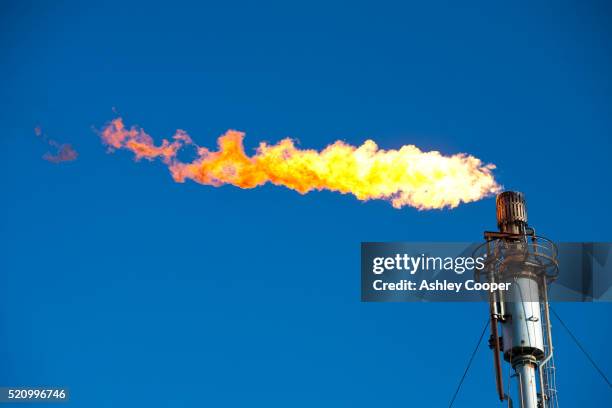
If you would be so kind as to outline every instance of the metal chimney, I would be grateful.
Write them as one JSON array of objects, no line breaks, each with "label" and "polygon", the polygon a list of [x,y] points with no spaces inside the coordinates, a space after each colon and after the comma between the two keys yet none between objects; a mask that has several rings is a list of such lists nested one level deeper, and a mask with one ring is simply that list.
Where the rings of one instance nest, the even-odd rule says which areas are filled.
[{"label": "metal chimney", "polygon": [[498,227],[501,232],[512,233],[524,233],[525,229],[527,226],[527,212],[524,194],[519,192],[507,191],[498,195],[496,199],[497,221]]},{"label": "metal chimney", "polygon": [[520,408],[549,408],[558,406],[554,384],[554,367],[552,361],[553,352],[548,307],[548,284],[554,280],[558,274],[557,249],[552,241],[536,235],[534,229],[528,226],[525,196],[521,192],[507,191],[498,195],[496,201],[497,221],[499,232],[485,232],[484,236],[486,241],[477,251],[486,257],[486,270],[477,274],[479,280],[500,283],[510,283],[508,291],[490,292],[489,302],[490,306],[491,330],[490,346],[493,350],[497,389],[500,400],[512,400],[504,389],[500,353],[511,366],[518,381],[518,400]]}]

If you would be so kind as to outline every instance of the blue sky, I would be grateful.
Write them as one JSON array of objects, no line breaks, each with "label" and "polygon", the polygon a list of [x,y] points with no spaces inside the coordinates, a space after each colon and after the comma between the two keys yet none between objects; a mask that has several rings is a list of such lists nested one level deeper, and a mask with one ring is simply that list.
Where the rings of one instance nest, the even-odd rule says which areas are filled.
[{"label": "blue sky", "polygon": [[[611,107],[609,7],[603,2],[519,2],[512,4],[437,2],[212,2],[3,2],[0,6],[0,123],[3,179],[0,274],[0,384],[70,386],[73,406],[219,406],[447,406],[488,314],[485,304],[360,304],[359,247],[360,241],[477,241],[483,230],[496,228],[493,198],[446,211],[395,210],[386,202],[359,202],[352,197],[326,192],[305,195],[272,185],[253,190],[174,183],[161,163],[134,163],[129,152],[107,154],[95,132],[119,112],[129,124],[139,124],[155,137],[169,137],[177,127],[184,129],[200,144],[210,146],[228,127],[245,131],[247,148],[291,135],[307,148],[320,148],[339,138],[356,145],[371,137],[386,149],[409,144],[446,153],[467,152],[497,165],[496,178],[506,187],[527,193],[530,220],[540,233],[558,241],[610,241]],[[561,403],[565,406],[599,406],[610,399],[610,391],[558,325],[554,326]],[[607,373],[612,372],[607,340],[612,334],[609,304],[558,304],[556,309]],[[496,400],[490,352],[482,347],[455,406],[491,407]],[[77,161],[56,165],[40,159],[47,149],[33,134],[39,124],[49,137],[74,145],[80,154]]]}]

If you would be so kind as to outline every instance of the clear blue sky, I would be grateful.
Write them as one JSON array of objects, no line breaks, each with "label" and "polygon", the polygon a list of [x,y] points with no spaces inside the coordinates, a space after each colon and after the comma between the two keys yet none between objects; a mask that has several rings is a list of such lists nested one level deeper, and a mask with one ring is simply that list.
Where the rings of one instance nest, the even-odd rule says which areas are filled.
[{"label": "clear blue sky", "polygon": [[[360,304],[359,245],[361,241],[479,240],[483,230],[496,228],[493,198],[448,211],[394,210],[387,202],[359,202],[352,197],[326,192],[303,195],[271,185],[253,190],[174,183],[161,163],[134,163],[128,152],[107,153],[93,130],[114,117],[112,108],[156,137],[169,137],[176,128],[186,129],[200,145],[212,145],[219,134],[230,127],[247,132],[246,146],[290,136],[300,140],[303,147],[320,148],[339,138],[356,145],[371,137],[387,149],[411,143],[446,153],[467,152],[499,166],[495,174],[505,187],[526,192],[531,222],[541,233],[559,241],[610,241],[612,103],[610,9],[604,2],[426,2],[277,2],[57,2],[3,1],[0,5],[0,116],[2,187],[0,234],[0,385],[63,385],[72,388],[72,406],[94,407],[139,406],[286,407],[447,406],[488,313],[486,304]],[[561,406],[604,406],[612,394],[558,325],[554,325]],[[609,375],[612,371],[608,340],[612,335],[609,304],[559,304],[557,310]],[[492,407],[496,401],[490,352],[482,347],[457,402],[457,407]],[[78,161],[56,165],[40,159],[47,148],[33,134],[37,124],[52,138],[73,144],[80,154]]]}]

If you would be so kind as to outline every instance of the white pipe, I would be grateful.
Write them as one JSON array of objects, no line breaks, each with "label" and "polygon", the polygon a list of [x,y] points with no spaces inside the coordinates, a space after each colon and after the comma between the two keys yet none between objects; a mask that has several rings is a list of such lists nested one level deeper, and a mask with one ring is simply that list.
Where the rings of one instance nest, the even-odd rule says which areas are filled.
[{"label": "white pipe", "polygon": [[518,375],[520,387],[519,389],[521,404],[521,408],[538,408],[538,401],[536,388],[535,369],[535,365],[527,361],[524,361],[516,366],[515,369]]}]

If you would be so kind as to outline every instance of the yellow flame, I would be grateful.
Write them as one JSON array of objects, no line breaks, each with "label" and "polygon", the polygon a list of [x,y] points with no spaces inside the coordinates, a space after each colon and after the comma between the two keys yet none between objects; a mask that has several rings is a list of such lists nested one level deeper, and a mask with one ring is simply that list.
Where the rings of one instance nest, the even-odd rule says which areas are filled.
[{"label": "yellow flame", "polygon": [[[454,208],[463,202],[472,202],[501,191],[492,174],[494,164],[483,164],[478,158],[465,154],[445,156],[436,151],[424,152],[413,145],[404,145],[398,150],[380,150],[374,141],[368,140],[357,148],[338,140],[321,151],[298,149],[292,140],[287,138],[273,145],[262,142],[251,157],[245,153],[243,143],[244,133],[232,130],[228,131],[218,139],[218,151],[212,151],[196,145],[184,131],[178,130],[171,141],[164,139],[159,147],[155,145],[152,138],[141,129],[136,127],[126,128],[120,117],[110,122],[101,132],[102,139],[111,149],[127,149],[133,152],[137,160],[160,158],[168,167],[175,181],[180,182],[190,179],[202,184],[216,186],[229,184],[242,188],[254,188],[268,182],[295,190],[303,194],[316,190],[328,190],[353,195],[360,200],[382,199],[390,201],[395,209],[410,206],[420,209]],[[191,162],[181,162],[177,157],[178,152],[185,144],[197,147],[197,158]]]}]

